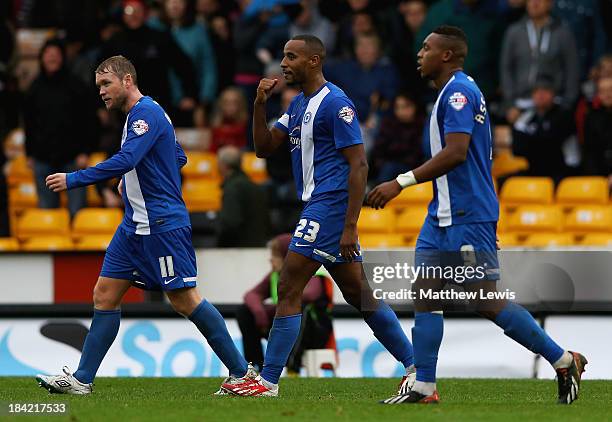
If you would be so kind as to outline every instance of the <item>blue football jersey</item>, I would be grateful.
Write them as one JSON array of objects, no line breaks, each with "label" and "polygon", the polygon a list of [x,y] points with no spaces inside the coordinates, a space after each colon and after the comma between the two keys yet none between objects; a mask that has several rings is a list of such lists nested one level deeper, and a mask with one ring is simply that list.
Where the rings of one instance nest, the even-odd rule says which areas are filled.
[{"label": "blue football jersey", "polygon": [[148,96],[144,96],[132,107],[127,116],[123,131],[120,151],[105,161],[93,167],[67,174],[67,184],[69,189],[84,186],[115,177],[123,176],[123,198],[125,205],[125,214],[122,225],[127,231],[142,235],[165,232],[190,225],[189,215],[182,197],[180,169],[186,162],[186,157],[176,138],[172,123],[162,107]]},{"label": "blue football jersey", "polygon": [[363,143],[355,108],[352,102],[341,89],[328,81],[318,90],[308,97],[301,93],[294,98],[285,114],[275,123],[275,127],[288,134],[292,159],[292,167],[298,195],[301,200],[306,202],[324,193],[348,191],[349,166],[340,149]]},{"label": "blue football jersey", "polygon": [[433,183],[434,196],[429,206],[429,216],[442,227],[458,224],[497,221],[499,212],[499,207],[492,179],[491,171],[493,146],[489,119],[483,94],[472,78],[460,71],[454,74],[440,92],[430,115],[429,124],[425,127],[423,139],[425,155],[428,159],[440,152],[445,145],[445,135],[449,133],[466,133],[471,135],[466,161],[446,174],[437,178]]}]

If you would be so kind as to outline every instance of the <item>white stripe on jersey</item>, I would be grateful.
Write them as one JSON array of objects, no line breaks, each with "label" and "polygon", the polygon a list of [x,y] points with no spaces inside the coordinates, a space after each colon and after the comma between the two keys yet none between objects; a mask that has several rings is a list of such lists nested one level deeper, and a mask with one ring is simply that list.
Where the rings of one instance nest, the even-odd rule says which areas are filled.
[{"label": "white stripe on jersey", "polygon": [[[124,175],[124,190],[127,198],[133,211],[132,221],[137,222],[137,226],[135,234],[142,235],[150,235],[150,229],[147,209],[141,189],[136,169],[135,168]],[[127,126],[129,118],[129,114],[127,115],[123,131],[121,145],[125,142],[127,135]]]},{"label": "white stripe on jersey", "polygon": [[286,113],[285,113],[278,119],[278,123],[282,125],[284,127],[288,129],[289,119],[289,115]]},{"label": "white stripe on jersey", "polygon": [[[439,226],[444,227],[452,225],[452,216],[448,183],[447,176],[445,175],[436,178],[436,182],[438,201],[438,205],[437,216],[439,220]],[[453,75],[440,92],[431,112],[430,127],[429,133],[431,153],[432,158],[442,150],[442,139],[438,123],[437,112],[440,99],[447,87],[455,78]]]},{"label": "white stripe on jersey", "polygon": [[314,127],[313,123],[320,105],[323,100],[331,90],[325,85],[318,94],[309,100],[304,116],[310,113],[311,116],[306,123],[302,118],[301,133],[301,144],[302,164],[303,184],[302,201],[309,201],[311,196],[315,188],[314,177],[314,144],[313,135]]}]

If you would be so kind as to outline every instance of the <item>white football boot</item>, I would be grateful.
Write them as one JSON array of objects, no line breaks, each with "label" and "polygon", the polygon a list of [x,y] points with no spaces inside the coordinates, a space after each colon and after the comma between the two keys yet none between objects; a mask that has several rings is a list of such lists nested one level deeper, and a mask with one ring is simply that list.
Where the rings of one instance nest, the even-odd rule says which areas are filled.
[{"label": "white football boot", "polygon": [[86,384],[81,382],[74,377],[67,366],[62,367],[63,375],[55,375],[49,376],[40,374],[36,375],[36,379],[38,382],[40,387],[47,389],[50,393],[84,395],[93,393],[93,384]]}]

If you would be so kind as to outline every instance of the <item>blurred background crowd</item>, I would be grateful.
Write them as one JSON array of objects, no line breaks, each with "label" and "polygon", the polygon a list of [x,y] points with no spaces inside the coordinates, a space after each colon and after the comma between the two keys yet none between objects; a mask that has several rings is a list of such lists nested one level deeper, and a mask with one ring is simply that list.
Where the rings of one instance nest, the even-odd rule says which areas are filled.
[{"label": "blurred background crowd", "polygon": [[[118,53],[130,58],[136,67],[141,91],[157,100],[169,114],[191,161],[185,169],[184,193],[196,234],[202,233],[209,243],[221,246],[263,246],[271,235],[292,231],[300,209],[292,179],[288,147],[284,147],[266,161],[256,159],[251,152],[250,113],[258,81],[264,76],[280,80],[268,105],[270,123],[276,120],[298,90],[285,85],[279,67],[285,41],[296,34],[309,33],[320,37],[328,50],[324,71],[327,79],[341,87],[355,103],[370,164],[370,185],[387,180],[422,163],[422,128],[437,92],[416,72],[416,55],[426,35],[441,24],[458,25],[467,33],[470,48],[465,68],[483,90],[494,127],[495,155],[494,172],[499,188],[508,177],[519,175],[551,178],[555,185],[568,176],[598,175],[612,184],[612,0],[113,0],[5,0],[0,7],[0,138],[5,140],[0,156],[0,237],[15,234],[9,223],[33,201],[39,208],[55,208],[66,205],[71,217],[87,206],[121,207],[115,181],[71,192],[63,199],[44,188],[44,177],[53,172],[80,169],[118,151],[125,116],[105,110],[95,90],[93,72],[99,62]],[[26,186],[33,186],[29,198]]]}]

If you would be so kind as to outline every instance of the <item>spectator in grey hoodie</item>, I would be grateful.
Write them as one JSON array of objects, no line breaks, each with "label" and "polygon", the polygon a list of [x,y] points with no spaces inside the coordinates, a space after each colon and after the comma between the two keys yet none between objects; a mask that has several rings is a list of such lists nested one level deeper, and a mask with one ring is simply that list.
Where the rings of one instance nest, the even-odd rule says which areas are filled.
[{"label": "spectator in grey hoodie", "polygon": [[541,77],[552,78],[555,91],[557,95],[555,102],[566,108],[572,108],[579,95],[579,63],[575,40],[570,30],[565,24],[551,16],[552,0],[527,0],[527,17],[509,27],[505,34],[502,48],[500,68],[506,118],[510,123],[514,123],[523,110],[532,106],[531,94],[536,80]]}]

